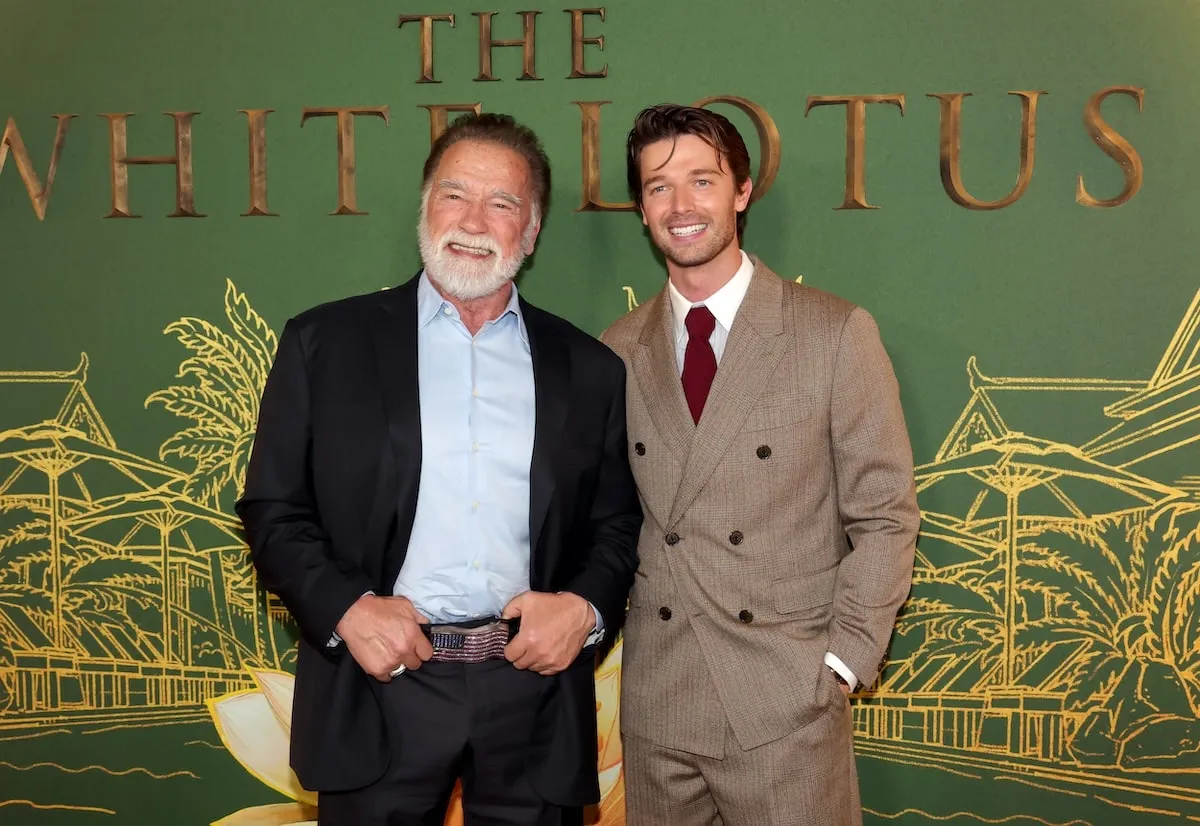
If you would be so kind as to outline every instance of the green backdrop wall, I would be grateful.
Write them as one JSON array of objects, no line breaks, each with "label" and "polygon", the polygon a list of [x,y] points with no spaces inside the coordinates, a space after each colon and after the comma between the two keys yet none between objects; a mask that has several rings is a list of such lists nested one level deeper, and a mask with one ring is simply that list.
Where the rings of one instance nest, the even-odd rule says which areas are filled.
[{"label": "green backdrop wall", "polygon": [[[1200,577],[1197,455],[1200,319],[1195,261],[1200,5],[1176,0],[1063,0],[1059,3],[616,0],[584,12],[526,3],[232,2],[0,0],[0,490],[0,822],[18,824],[280,823],[314,817],[284,762],[294,634],[285,612],[255,586],[232,513],[275,334],[290,315],[319,302],[387,287],[415,273],[418,178],[439,104],[510,112],[540,132],[554,165],[553,205],[521,292],[594,334],[663,285],[664,271],[634,213],[595,206],[624,201],[622,144],[633,115],[646,104],[736,96],[742,107],[720,102],[774,177],[750,211],[745,245],[780,273],[861,303],[876,317],[901,381],[925,518],[913,586],[883,678],[854,701],[867,823],[1153,824],[1200,819]],[[600,671],[604,823],[623,823],[615,702],[620,649]],[[492,80],[479,80],[481,19],[496,40],[520,40],[527,19],[533,48],[492,48]],[[353,149],[331,113],[339,107],[378,111],[353,117]],[[847,131],[845,96],[879,96]],[[434,16],[425,66],[420,15]]]}]

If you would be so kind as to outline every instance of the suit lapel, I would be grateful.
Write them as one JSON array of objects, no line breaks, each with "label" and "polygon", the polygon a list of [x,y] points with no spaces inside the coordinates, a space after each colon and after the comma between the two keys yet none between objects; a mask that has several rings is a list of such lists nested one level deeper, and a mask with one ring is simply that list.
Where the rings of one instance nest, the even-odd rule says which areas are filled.
[{"label": "suit lapel", "polygon": [[[388,439],[394,464],[396,484],[394,501],[373,509],[368,528],[368,548],[383,547],[390,520],[379,516],[392,514],[391,508],[399,507],[397,535],[401,548],[406,548],[415,514],[422,455],[422,445],[419,400],[417,326],[417,279],[417,277],[381,295],[380,311],[375,317],[371,330],[376,356],[377,381],[380,388],[387,422]],[[382,584],[388,588],[398,575],[404,557],[403,553],[385,554]]]},{"label": "suit lapel", "polygon": [[535,397],[535,426],[530,472],[530,512],[529,517],[531,586],[536,585],[544,565],[538,554],[539,541],[555,488],[555,458],[558,453],[559,437],[567,415],[571,382],[571,371],[569,355],[564,345],[546,323],[542,313],[521,299],[521,310],[529,338],[534,377]]},{"label": "suit lapel", "polygon": [[779,364],[790,340],[783,332],[783,287],[781,279],[755,259],[755,271],[749,288],[735,319],[699,424],[694,428],[694,435],[681,481],[671,511],[670,524],[676,524],[706,484]]},{"label": "suit lapel", "polygon": [[676,355],[675,336],[669,295],[665,287],[652,301],[651,316],[643,327],[633,364],[633,371],[653,424],[681,465],[687,461],[695,428],[683,392]]}]

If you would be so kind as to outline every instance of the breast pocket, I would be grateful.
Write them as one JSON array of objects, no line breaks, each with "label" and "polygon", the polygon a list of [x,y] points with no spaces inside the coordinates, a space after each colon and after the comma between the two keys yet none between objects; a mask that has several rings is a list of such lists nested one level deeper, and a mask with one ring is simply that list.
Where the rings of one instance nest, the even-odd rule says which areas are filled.
[{"label": "breast pocket", "polygon": [[811,394],[795,395],[772,394],[771,398],[766,399],[754,406],[741,429],[745,432],[754,432],[779,428],[797,424],[810,418],[814,408],[814,401]]}]

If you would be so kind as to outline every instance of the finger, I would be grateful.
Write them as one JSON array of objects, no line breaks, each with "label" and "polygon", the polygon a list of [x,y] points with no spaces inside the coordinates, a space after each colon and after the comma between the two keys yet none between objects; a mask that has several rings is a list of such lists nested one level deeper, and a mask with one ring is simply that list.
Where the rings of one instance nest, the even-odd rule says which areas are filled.
[{"label": "finger", "polygon": [[414,650],[416,654],[422,661],[426,661],[430,660],[434,653],[431,641],[423,634],[419,634]]},{"label": "finger", "polygon": [[525,592],[513,598],[504,608],[501,615],[501,619],[510,619],[521,616],[525,606],[526,596],[529,592]]},{"label": "finger", "polygon": [[512,663],[518,668],[526,667],[517,663],[526,657],[527,646],[527,642],[520,633],[505,646],[505,658]]},{"label": "finger", "polygon": [[543,659],[538,653],[530,649],[526,649],[512,664],[519,669],[531,669],[535,666],[540,665]]}]

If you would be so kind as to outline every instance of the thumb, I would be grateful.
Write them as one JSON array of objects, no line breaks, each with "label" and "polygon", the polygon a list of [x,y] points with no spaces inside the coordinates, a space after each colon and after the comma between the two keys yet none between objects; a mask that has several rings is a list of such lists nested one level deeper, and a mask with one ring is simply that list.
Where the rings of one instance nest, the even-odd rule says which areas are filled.
[{"label": "thumb", "polygon": [[510,619],[521,616],[525,599],[525,594],[521,594],[511,600],[505,607],[501,615],[501,619]]}]

